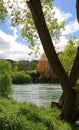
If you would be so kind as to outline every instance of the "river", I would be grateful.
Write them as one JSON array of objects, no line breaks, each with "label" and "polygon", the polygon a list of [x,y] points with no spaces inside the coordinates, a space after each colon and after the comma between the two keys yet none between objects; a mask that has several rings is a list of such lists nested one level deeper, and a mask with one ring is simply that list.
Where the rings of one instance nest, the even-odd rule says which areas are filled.
[{"label": "river", "polygon": [[51,101],[58,100],[61,94],[62,90],[61,91],[61,86],[58,84],[27,84],[25,85],[13,85],[14,92],[13,93],[13,98],[18,101],[23,102],[31,102],[39,106],[44,106],[46,107],[51,105]]}]

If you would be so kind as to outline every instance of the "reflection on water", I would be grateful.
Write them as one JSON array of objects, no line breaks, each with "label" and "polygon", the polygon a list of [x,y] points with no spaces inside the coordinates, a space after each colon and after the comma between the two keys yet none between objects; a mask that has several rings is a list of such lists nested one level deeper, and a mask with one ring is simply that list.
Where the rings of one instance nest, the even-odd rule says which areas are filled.
[{"label": "reflection on water", "polygon": [[61,86],[58,84],[28,84],[26,85],[13,85],[14,90],[13,97],[15,100],[22,102],[31,102],[37,105],[50,106],[51,102],[51,101],[56,100],[60,97],[62,90],[61,91]]}]

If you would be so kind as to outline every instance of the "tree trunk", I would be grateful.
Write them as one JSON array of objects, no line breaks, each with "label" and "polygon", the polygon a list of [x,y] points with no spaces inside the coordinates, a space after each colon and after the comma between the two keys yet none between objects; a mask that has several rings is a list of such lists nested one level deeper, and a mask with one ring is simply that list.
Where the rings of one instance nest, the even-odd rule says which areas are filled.
[{"label": "tree trunk", "polygon": [[61,114],[61,118],[62,118],[70,122],[72,122],[75,103],[75,93],[73,89],[72,88],[72,84],[65,71],[55,51],[51,38],[47,27],[46,24],[42,10],[41,4],[40,0],[29,0],[27,3],[29,7],[33,17],[35,25],[36,25],[36,28],[37,30],[42,44],[46,55],[51,66],[59,79],[62,86],[62,87],[64,94],[64,103],[63,108]]},{"label": "tree trunk", "polygon": [[79,23],[79,0],[76,0],[76,9],[77,19]]},{"label": "tree trunk", "polygon": [[75,58],[74,63],[72,67],[72,69],[69,77],[72,83],[72,86],[75,87],[77,79],[78,79],[79,75],[79,47],[78,45],[77,53]]},{"label": "tree trunk", "polygon": [[[75,87],[76,86],[76,82],[79,76],[79,47],[78,45],[77,53],[72,67],[69,78],[72,84],[72,87]],[[63,92],[59,100],[59,104],[62,106],[63,106],[64,100],[64,94]]]}]

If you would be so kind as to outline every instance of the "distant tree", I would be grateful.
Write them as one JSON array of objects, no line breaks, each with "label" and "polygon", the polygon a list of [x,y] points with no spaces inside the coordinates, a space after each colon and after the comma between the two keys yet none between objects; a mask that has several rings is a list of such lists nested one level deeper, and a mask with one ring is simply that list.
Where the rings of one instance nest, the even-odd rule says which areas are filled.
[{"label": "distant tree", "polygon": [[13,65],[13,70],[14,72],[19,71],[23,71],[27,72],[29,70],[35,70],[37,65],[37,61],[15,61]]},{"label": "distant tree", "polygon": [[77,47],[79,43],[76,39],[77,38],[73,37],[68,40],[68,44],[67,45],[63,51],[64,52],[59,53],[59,58],[68,75],[70,75],[70,74],[74,60],[77,52]]},{"label": "distant tree", "polygon": [[39,61],[37,65],[37,69],[40,74],[40,79],[43,79],[45,76],[46,79],[53,78],[55,74],[54,73],[51,67],[45,54],[44,52],[41,56],[41,59],[40,57]]},{"label": "distant tree", "polygon": [[0,60],[0,96],[3,97],[7,97],[11,94],[12,90],[12,71],[10,62],[5,60]]},{"label": "distant tree", "polygon": [[18,71],[18,66],[16,65],[14,65],[13,69],[13,73],[15,76]]}]

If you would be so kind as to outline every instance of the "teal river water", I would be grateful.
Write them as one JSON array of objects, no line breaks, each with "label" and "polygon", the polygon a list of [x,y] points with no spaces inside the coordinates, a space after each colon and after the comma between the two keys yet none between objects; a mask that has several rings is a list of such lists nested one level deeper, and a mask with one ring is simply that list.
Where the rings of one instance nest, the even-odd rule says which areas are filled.
[{"label": "teal river water", "polygon": [[23,102],[31,102],[39,106],[39,105],[43,106],[42,105],[46,107],[51,105],[51,101],[58,100],[62,92],[61,87],[59,84],[28,84],[26,85],[13,85],[14,92],[13,93],[13,98],[18,101]]}]

